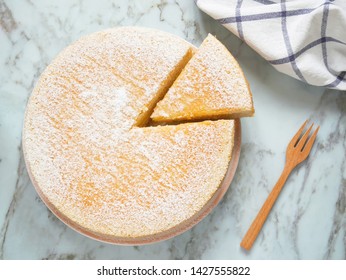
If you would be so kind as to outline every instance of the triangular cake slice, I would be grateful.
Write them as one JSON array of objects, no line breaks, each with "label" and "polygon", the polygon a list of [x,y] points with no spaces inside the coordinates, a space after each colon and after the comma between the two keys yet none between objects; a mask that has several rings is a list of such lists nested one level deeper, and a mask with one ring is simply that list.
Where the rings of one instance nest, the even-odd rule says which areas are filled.
[{"label": "triangular cake slice", "polygon": [[154,122],[167,122],[187,120],[215,119],[222,118],[236,118],[254,115],[254,110],[252,96],[248,83],[238,63],[224,45],[213,36],[209,34],[195,54],[183,70],[165,96],[157,105],[151,117]]}]

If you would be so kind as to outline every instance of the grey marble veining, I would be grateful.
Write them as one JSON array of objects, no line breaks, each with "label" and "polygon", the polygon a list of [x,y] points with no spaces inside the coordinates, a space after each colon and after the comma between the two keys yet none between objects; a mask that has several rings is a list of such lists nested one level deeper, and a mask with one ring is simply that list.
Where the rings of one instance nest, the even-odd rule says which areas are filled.
[{"label": "grey marble veining", "polygon": [[[0,125],[0,259],[346,259],[346,93],[309,86],[277,72],[244,43],[197,9],[193,1],[90,1],[0,0]],[[146,246],[119,246],[102,243],[81,235],[66,226],[49,211],[38,196],[28,177],[21,149],[21,137],[23,117],[27,100],[40,74],[59,51],[82,35],[95,31],[121,25],[134,25],[158,28],[176,34],[198,46],[209,32],[216,35],[238,59],[252,88],[256,111],[255,118],[242,119],[242,150],[236,174],[230,188],[221,202],[204,220],[190,230],[170,240]],[[291,174],[281,195],[251,251],[246,253],[239,245],[247,229],[279,176],[284,164],[286,144],[306,118],[322,126],[310,157]]]}]

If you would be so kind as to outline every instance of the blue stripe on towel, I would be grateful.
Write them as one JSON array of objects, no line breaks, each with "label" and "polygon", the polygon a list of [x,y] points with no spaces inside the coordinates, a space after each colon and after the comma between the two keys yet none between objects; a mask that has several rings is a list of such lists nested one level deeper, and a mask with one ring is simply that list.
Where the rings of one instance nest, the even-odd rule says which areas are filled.
[{"label": "blue stripe on towel", "polygon": [[283,14],[282,18],[281,19],[282,29],[284,40],[288,54],[292,67],[293,70],[296,74],[302,81],[306,82],[306,80],[302,74],[296,63],[291,44],[289,37],[287,28],[286,9],[285,0],[281,0],[281,7]]},{"label": "blue stripe on towel", "polygon": [[298,10],[284,11],[276,12],[262,13],[250,15],[244,15],[239,17],[237,16],[218,19],[217,21],[222,24],[235,23],[241,21],[241,22],[248,21],[262,20],[264,19],[281,18],[284,14],[286,17],[291,16],[296,16],[300,15],[307,14],[315,10],[316,9],[296,9]]},{"label": "blue stripe on towel", "polygon": [[244,40],[244,36],[242,26],[242,22],[241,17],[240,10],[243,0],[239,0],[237,1],[236,10],[236,18],[237,26],[239,37],[240,39]]},{"label": "blue stripe on towel", "polygon": [[268,62],[274,65],[284,64],[285,63],[289,63],[293,59],[298,57],[310,49],[321,44],[322,43],[332,42],[339,43],[345,45],[346,45],[346,43],[336,39],[332,37],[323,37],[321,38],[316,40],[308,44],[300,50],[294,54],[293,53],[291,57],[286,57],[274,60],[269,60]]}]

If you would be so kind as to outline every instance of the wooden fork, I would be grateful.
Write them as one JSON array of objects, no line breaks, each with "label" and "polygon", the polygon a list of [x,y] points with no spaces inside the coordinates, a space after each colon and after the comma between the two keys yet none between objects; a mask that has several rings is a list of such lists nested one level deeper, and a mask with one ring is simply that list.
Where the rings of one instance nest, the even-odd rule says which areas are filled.
[{"label": "wooden fork", "polygon": [[259,233],[265,222],[271,210],[283,187],[283,186],[292,170],[300,163],[306,159],[310,152],[316,138],[319,129],[319,125],[315,130],[310,138],[308,139],[310,133],[313,126],[313,124],[309,127],[305,133],[300,137],[308,121],[305,121],[301,127],[291,140],[287,147],[286,154],[286,163],[282,173],[276,184],[251,225],[242,241],[240,245],[246,250],[250,250]]}]

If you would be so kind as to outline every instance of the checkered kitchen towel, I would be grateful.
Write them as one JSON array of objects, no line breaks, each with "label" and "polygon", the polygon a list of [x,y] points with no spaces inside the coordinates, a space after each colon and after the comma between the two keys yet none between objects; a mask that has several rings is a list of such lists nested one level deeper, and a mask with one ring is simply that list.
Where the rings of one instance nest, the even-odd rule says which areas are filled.
[{"label": "checkered kitchen towel", "polygon": [[312,85],[323,86],[334,89],[346,90],[346,0],[270,0],[195,0],[198,7],[211,16],[243,40],[278,70]]}]

